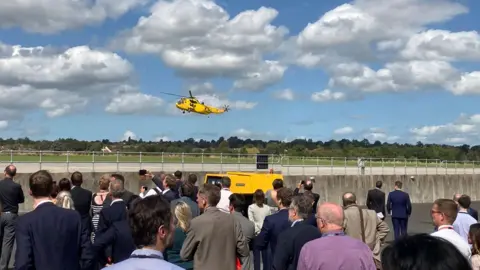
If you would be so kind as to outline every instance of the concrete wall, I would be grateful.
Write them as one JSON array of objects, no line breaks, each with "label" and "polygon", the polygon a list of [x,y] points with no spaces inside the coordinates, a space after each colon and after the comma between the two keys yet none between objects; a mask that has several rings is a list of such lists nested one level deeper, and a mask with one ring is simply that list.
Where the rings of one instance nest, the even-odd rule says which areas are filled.
[{"label": "concrete wall", "polygon": [[[393,190],[394,182],[398,180],[402,181],[404,186],[404,190],[410,194],[412,203],[432,203],[435,199],[442,198],[451,198],[454,193],[464,193],[470,195],[473,200],[480,200],[480,175],[463,174],[461,175],[418,175],[413,182],[408,176],[390,175],[358,176],[316,176],[316,182],[314,186],[314,191],[320,194],[320,200],[325,201],[340,202],[341,196],[344,192],[351,191],[357,193],[358,204],[364,204],[367,191],[373,187],[376,181],[381,180],[384,184],[383,190],[387,192]],[[140,185],[152,186],[151,181],[140,183],[137,173],[131,172],[123,173],[126,179],[126,188],[134,193],[138,193]],[[29,174],[19,174],[14,180],[21,184],[24,190],[26,198],[26,202],[21,206],[20,211],[30,211],[32,208],[32,200],[28,193],[28,180]],[[94,173],[87,172],[82,174],[84,175],[84,183],[83,187],[93,191],[97,191],[98,180],[103,173]],[[301,176],[283,176],[287,187],[293,188],[305,177]],[[69,177],[69,173],[54,173],[54,179],[57,181],[64,177]],[[205,172],[198,172],[199,181],[203,180]]]}]

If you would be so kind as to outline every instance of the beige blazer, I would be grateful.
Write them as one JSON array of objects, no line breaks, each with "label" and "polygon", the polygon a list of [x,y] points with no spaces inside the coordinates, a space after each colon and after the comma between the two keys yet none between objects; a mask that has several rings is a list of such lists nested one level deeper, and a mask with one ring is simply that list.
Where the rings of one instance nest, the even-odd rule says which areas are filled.
[{"label": "beige blazer", "polygon": [[195,270],[236,270],[236,257],[242,258],[249,256],[249,248],[241,229],[241,225],[235,220],[233,215],[222,212],[217,207],[208,207],[204,213],[192,220],[181,250],[180,255],[183,260],[193,260]]},{"label": "beige blazer", "polygon": [[[387,223],[383,221],[379,218],[374,210],[362,209],[364,221],[365,231],[365,243],[369,246],[373,253],[374,258],[380,261],[381,244],[382,244],[388,234],[390,230]],[[345,234],[358,239],[362,241],[361,227],[360,222],[360,215],[357,205],[349,205],[344,210],[344,228]]]}]

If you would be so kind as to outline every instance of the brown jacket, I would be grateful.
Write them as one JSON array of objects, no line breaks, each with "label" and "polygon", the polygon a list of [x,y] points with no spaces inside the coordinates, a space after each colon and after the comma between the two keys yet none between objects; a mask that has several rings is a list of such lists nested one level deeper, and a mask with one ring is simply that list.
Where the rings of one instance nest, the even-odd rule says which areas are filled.
[{"label": "brown jacket", "polygon": [[242,232],[240,224],[235,220],[233,215],[222,212],[217,207],[208,207],[204,213],[192,220],[181,250],[180,255],[183,260],[193,260],[195,270],[212,270],[216,269],[227,270],[236,270],[236,257],[249,257],[249,248]]},{"label": "brown jacket", "polygon": [[[374,258],[380,261],[381,244],[382,244],[388,234],[390,230],[387,223],[379,218],[374,210],[362,209],[363,217],[364,221],[365,235],[365,243],[369,246],[373,253]],[[362,241],[361,225],[360,220],[360,214],[358,210],[359,209],[357,205],[349,205],[344,210],[344,228],[345,234],[358,239]]]}]

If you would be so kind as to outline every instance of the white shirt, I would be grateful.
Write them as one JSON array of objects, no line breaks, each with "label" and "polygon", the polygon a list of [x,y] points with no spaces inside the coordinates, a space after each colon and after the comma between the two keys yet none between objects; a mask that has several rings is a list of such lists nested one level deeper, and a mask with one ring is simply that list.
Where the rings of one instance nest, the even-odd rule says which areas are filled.
[{"label": "white shirt", "polygon": [[162,190],[158,187],[153,188],[149,189],[147,193],[145,194],[144,198],[149,196],[153,196],[158,194],[157,193],[154,189],[157,189],[158,190],[160,194],[162,194]]},{"label": "white shirt", "polygon": [[110,206],[114,204],[116,202],[124,201],[121,199],[116,199],[112,200],[112,201],[110,205]]},{"label": "white shirt", "polygon": [[216,207],[223,212],[230,213],[229,208],[230,203],[229,198],[229,197],[232,193],[229,189],[223,188],[221,191],[221,197]]},{"label": "white shirt", "polygon": [[452,225],[443,225],[438,228],[438,231],[431,233],[431,235],[437,237],[442,238],[448,241],[458,248],[458,250],[470,261],[471,257],[471,250],[469,246],[467,241],[466,241],[454,230]]},{"label": "white shirt", "polygon": [[291,225],[291,227],[294,227],[295,224],[299,222],[303,221],[303,219],[299,219],[294,221],[293,221]]}]

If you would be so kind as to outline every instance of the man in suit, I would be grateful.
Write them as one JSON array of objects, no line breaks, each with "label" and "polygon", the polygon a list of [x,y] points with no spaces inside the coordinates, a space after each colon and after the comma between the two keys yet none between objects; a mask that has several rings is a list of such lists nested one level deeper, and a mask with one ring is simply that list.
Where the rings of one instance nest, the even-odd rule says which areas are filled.
[{"label": "man in suit", "polygon": [[177,181],[174,177],[170,175],[166,175],[166,176],[163,181],[163,186],[166,188],[162,191],[162,195],[170,202],[174,200],[179,198],[178,195],[178,190],[176,193],[175,189],[177,188]]},{"label": "man in suit", "polygon": [[177,199],[176,199],[171,202],[172,210],[178,202],[182,201],[186,203],[190,208],[192,214],[192,218],[194,218],[200,215],[200,210],[197,203],[192,200],[192,198],[194,194],[194,187],[191,183],[187,182],[186,182],[184,183],[183,183],[180,189],[182,195],[183,196]]},{"label": "man in suit", "polygon": [[206,184],[199,190],[197,202],[203,214],[193,219],[186,233],[186,238],[180,253],[181,258],[186,261],[193,259],[195,270],[210,270],[214,269],[231,270],[236,270],[236,263],[237,257],[245,257],[249,255],[249,250],[240,226],[235,220],[233,215],[222,212],[216,207],[220,199],[220,188],[212,184]]},{"label": "man in suit", "polygon": [[166,249],[172,247],[175,228],[174,219],[171,211],[169,202],[162,196],[148,196],[133,203],[130,211],[128,220],[131,230],[131,234],[137,249],[132,252],[129,258],[104,269],[109,270],[130,270],[134,269],[155,270],[165,269],[172,270],[182,270],[183,268],[177,266],[165,260],[164,254]]},{"label": "man in suit", "polygon": [[101,265],[106,265],[107,259],[104,255],[107,248],[111,247],[111,263],[118,263],[129,258],[132,252],[136,249],[134,241],[133,241],[131,229],[129,226],[128,218],[123,220],[114,222],[107,230],[100,234],[96,234],[94,243],[93,243],[91,248],[92,256],[95,256]]},{"label": "man in suit", "polygon": [[379,218],[377,214],[374,210],[366,209],[361,209],[357,204],[356,195],[352,192],[347,192],[342,196],[342,200],[344,208],[344,231],[346,235],[360,240],[369,246],[372,251],[375,262],[378,269],[381,269],[381,247],[390,230],[386,222]]},{"label": "man in suit", "polygon": [[[124,191],[121,198],[126,204],[128,210],[129,209],[132,203],[135,194],[128,190],[127,191],[124,187]],[[125,179],[123,175],[119,174],[112,174],[111,177],[111,181],[115,181],[118,180],[123,182],[123,186],[125,187]],[[110,206],[112,202],[113,198],[112,197],[110,193],[105,200],[104,199],[103,208],[106,208]]]},{"label": "man in suit", "polygon": [[386,216],[385,209],[385,194],[386,193],[381,190],[383,184],[381,180],[376,182],[376,186],[375,188],[368,191],[367,195],[366,204],[368,209],[373,210],[375,211],[381,220],[384,220]]},{"label": "man in suit", "polygon": [[305,181],[301,181],[297,186],[294,191],[294,195],[301,195],[303,194],[299,192],[302,187],[303,187],[304,191],[304,193],[310,193],[313,195],[314,199],[313,211],[316,211],[316,209],[320,196],[318,193],[314,193],[313,190],[313,183],[315,182],[315,178],[314,177],[310,177],[309,180]]},{"label": "man in suit", "polygon": [[70,191],[71,195],[74,205],[75,210],[79,213],[82,219],[82,224],[88,231],[89,234],[93,228],[92,223],[92,218],[90,212],[91,205],[92,201],[92,192],[88,190],[81,187],[83,183],[83,176],[81,172],[75,171],[70,178],[72,185],[72,187]]},{"label": "man in suit", "polygon": [[233,215],[234,219],[239,223],[244,236],[246,241],[247,246],[248,246],[250,251],[248,256],[241,258],[240,262],[242,266],[241,269],[244,270],[254,270],[253,257],[253,241],[255,233],[255,224],[243,215],[242,212],[246,206],[245,198],[242,194],[235,194],[235,193],[229,196],[230,206],[229,205],[231,215]]},{"label": "man in suit", "polygon": [[14,177],[16,176],[17,170],[14,165],[8,165],[4,171],[5,178],[0,181],[0,201],[2,209],[2,212],[0,216],[0,239],[3,239],[1,246],[0,266],[0,270],[7,270],[10,260],[15,238],[15,226],[18,218],[19,204],[24,203],[25,199],[21,185],[13,181]]},{"label": "man in suit", "polygon": [[[467,213],[471,216],[476,220],[478,221],[478,211],[474,209],[469,206],[467,210]],[[458,206],[458,201],[460,197],[461,197],[466,195],[459,194],[455,194],[453,198],[453,199],[457,204]]]},{"label": "man in suit", "polygon": [[30,175],[29,180],[30,195],[34,198],[34,210],[23,215],[18,218],[16,237],[17,246],[15,260],[15,269],[60,270],[68,269],[70,270],[91,269],[94,258],[88,257],[88,251],[90,247],[90,240],[86,230],[82,226],[81,216],[77,211],[58,207],[50,201],[50,195],[53,189],[53,180],[51,174],[45,170],[41,170]]},{"label": "man in suit", "polygon": [[110,181],[109,193],[111,194],[112,200],[109,207],[104,208],[100,211],[99,216],[99,222],[97,228],[96,234],[102,233],[106,231],[114,222],[124,220],[127,218],[127,205],[122,198],[125,192],[124,186],[124,182],[120,179],[115,179]]},{"label": "man in suit", "polygon": [[279,209],[277,213],[265,217],[260,233],[257,236],[255,240],[255,244],[259,250],[267,249],[269,245],[270,247],[269,261],[264,262],[264,269],[269,269],[272,262],[272,258],[274,258],[277,245],[277,241],[279,234],[289,228],[291,225],[289,218],[288,208],[291,203],[293,195],[293,191],[288,188],[280,188],[277,192],[276,196]]},{"label": "man in suit", "polygon": [[392,219],[392,223],[394,228],[394,232],[395,240],[402,236],[407,235],[408,221],[412,211],[412,207],[410,198],[408,193],[402,191],[402,185],[403,185],[401,181],[395,181],[395,190],[389,193],[387,201],[387,210],[390,214]]},{"label": "man in suit", "polygon": [[304,195],[298,195],[293,197],[292,202],[288,209],[289,219],[292,223],[291,228],[287,229],[280,234],[276,249],[276,252],[273,261],[272,269],[277,270],[296,270],[300,252],[305,243],[321,237],[320,231],[315,227],[309,224],[306,219],[312,211],[312,203],[311,199]]}]

